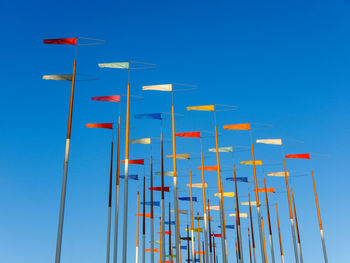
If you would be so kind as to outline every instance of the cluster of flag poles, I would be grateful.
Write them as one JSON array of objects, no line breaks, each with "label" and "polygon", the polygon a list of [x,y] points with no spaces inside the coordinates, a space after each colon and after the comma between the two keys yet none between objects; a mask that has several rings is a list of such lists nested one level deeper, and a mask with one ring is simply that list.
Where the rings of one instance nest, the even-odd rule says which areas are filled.
[{"label": "cluster of flag poles", "polygon": [[[263,166],[263,160],[255,159],[254,143],[277,146],[281,148],[284,171],[267,172],[267,176],[284,177],[286,189],[295,262],[303,263],[300,224],[298,220],[294,194],[289,182],[290,173],[287,169],[286,160],[295,159],[309,160],[324,261],[328,261],[314,174],[312,167],[312,155],[308,153],[285,155],[284,150],[284,139],[261,139],[253,140],[253,129],[258,124],[246,123],[223,125],[223,130],[248,132],[250,139],[250,146],[246,148],[251,152],[251,160],[240,161],[239,165],[251,166],[254,185],[255,201],[248,192],[248,201],[240,202],[241,197],[239,183],[249,183],[248,177],[237,176],[236,164],[233,155],[237,146],[220,147],[216,114],[221,111],[233,110],[237,108],[226,105],[210,105],[188,106],[186,111],[199,111],[212,112],[214,119],[213,136],[206,139],[214,138],[215,148],[209,148],[207,152],[216,153],[216,163],[206,167],[203,143],[203,131],[176,132],[175,117],[174,93],[184,89],[176,89],[180,84],[147,85],[142,87],[143,91],[171,92],[171,112],[168,117],[171,121],[172,154],[165,156],[172,160],[172,171],[165,171],[163,127],[163,120],[168,113],[148,113],[135,115],[135,119],[160,120],[160,138],[142,138],[130,139],[131,94],[130,75],[131,70],[153,67],[153,64],[137,62],[98,63],[99,68],[122,69],[128,70],[128,77],[126,93],[125,140],[124,148],[125,158],[121,160],[121,95],[92,97],[93,101],[118,102],[119,111],[116,122],[106,123],[88,123],[86,127],[111,130],[112,136],[109,166],[106,249],[106,263],[110,262],[111,253],[112,207],[113,192],[115,195],[114,220],[113,263],[118,263],[118,245],[122,245],[122,262],[127,263],[131,253],[127,246],[128,242],[128,222],[129,180],[140,180],[139,175],[129,174],[135,165],[143,166],[142,202],[140,202],[140,193],[138,188],[137,194],[135,262],[139,263],[139,218],[142,217],[142,246],[141,257],[142,263],[146,263],[146,252],[150,252],[150,262],[155,263],[155,253],[159,254],[158,263],[189,262],[217,263],[220,255],[222,263],[234,262],[227,252],[233,249],[227,243],[228,238],[234,238],[237,263],[244,263],[244,258],[249,258],[249,262],[258,262],[267,263],[269,258],[272,263],[276,263],[275,246],[273,240],[273,217],[270,212],[269,195],[276,193],[275,188],[267,185],[265,172],[263,176],[264,187],[259,189],[257,166]],[[44,44],[71,45],[75,46],[72,74],[54,75],[43,75],[44,80],[71,81],[71,88],[61,196],[58,225],[55,263],[61,263],[61,253],[68,169],[76,76],[78,38],[66,38],[62,39],[45,39]],[[187,139],[178,139],[179,143],[189,139],[199,139],[200,163],[201,183],[193,183],[193,173],[191,169],[192,153],[176,153],[176,141],[178,137]],[[220,153],[232,153],[233,177],[225,177],[226,181],[233,182],[232,192],[224,192],[224,188]],[[188,160],[189,168],[183,180],[189,188],[189,196],[179,196],[179,172],[177,168],[177,160]],[[123,240],[119,243],[118,236],[120,179],[124,178],[123,234]],[[151,154],[145,154],[144,159],[129,159],[133,144],[149,145]],[[217,176],[217,192],[212,197],[208,193],[208,182],[205,174],[210,172],[215,172]],[[160,145],[160,172],[154,172],[154,160],[152,150],[155,139]],[[276,202],[276,221],[281,262],[284,262],[279,210]],[[117,130],[116,187],[113,190],[114,144],[113,130]],[[159,241],[154,238],[154,207],[160,207],[159,228]],[[257,259],[254,219],[257,219],[261,261]],[[267,233],[265,229],[259,193],[265,196]],[[169,197],[167,221],[166,222],[165,192],[172,192],[173,198]],[[233,209],[234,213],[229,214],[235,219],[225,218],[225,198],[232,198],[226,204],[226,210]],[[153,174],[160,175],[161,186],[154,186]],[[172,177],[173,186],[165,186],[165,176]],[[201,199],[193,195],[196,187],[201,190]],[[190,202],[190,211],[182,209],[183,202]],[[160,201],[154,201],[154,191],[160,191]],[[219,250],[214,238],[221,238],[221,256]],[[180,215],[187,215],[187,223],[180,221]],[[242,212],[241,206],[248,206],[249,214]],[[91,44],[102,43],[98,39],[81,39],[92,40]],[[124,164],[124,175],[120,174],[120,163]],[[219,212],[219,220],[212,214],[210,210]],[[242,221],[246,218],[248,228],[242,227]],[[253,216],[252,207],[255,205],[257,217]],[[248,245],[243,243],[243,236],[247,237]],[[150,249],[146,243],[146,238],[150,238]],[[150,206],[150,214],[146,213],[146,206]],[[214,230],[215,224],[220,228],[219,232]],[[182,230],[186,230],[186,236],[181,236]],[[181,84],[190,89],[195,86]],[[145,166],[149,164],[150,168],[149,173]],[[168,250],[166,243],[166,236],[168,236]],[[181,250],[187,250],[187,253],[181,254]],[[211,207],[211,202],[219,204]],[[146,186],[149,177],[150,187]],[[132,67],[134,63],[142,66]],[[201,209],[195,204],[200,202]],[[149,218],[149,230],[146,222]],[[148,195],[151,201],[145,200]],[[175,215],[172,222],[172,211]],[[269,242],[265,242],[267,234]],[[139,211],[142,203],[142,212]],[[171,225],[175,226],[174,232]]]}]

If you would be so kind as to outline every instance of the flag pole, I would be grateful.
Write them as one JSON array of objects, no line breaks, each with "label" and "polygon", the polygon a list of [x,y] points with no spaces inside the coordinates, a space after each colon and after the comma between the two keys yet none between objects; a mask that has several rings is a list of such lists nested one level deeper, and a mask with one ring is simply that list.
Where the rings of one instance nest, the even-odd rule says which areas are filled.
[{"label": "flag pole", "polygon": [[172,92],[172,140],[173,160],[173,177],[174,193],[175,223],[175,235],[176,255],[176,263],[180,263],[179,261],[180,257],[179,256],[180,254],[179,249],[180,251],[179,244],[179,232],[180,234],[179,227],[179,219],[178,202],[177,193],[178,195],[177,186],[177,177],[176,156],[176,151],[175,132],[175,128],[174,105],[173,90]]},{"label": "flag pole", "polygon": [[204,253],[205,255],[206,253],[205,252],[205,248],[204,243],[202,240],[202,244],[203,258],[203,263],[205,263],[206,262],[205,257]]},{"label": "flag pole", "polygon": [[160,140],[161,144],[161,233],[162,243],[161,247],[162,253],[162,261],[165,262],[165,238],[165,215],[164,196],[164,168],[163,149],[163,137],[162,128],[161,130]]},{"label": "flag pole", "polygon": [[172,253],[172,249],[171,234],[171,205],[169,201],[169,250],[170,260],[173,261]]},{"label": "flag pole", "polygon": [[236,257],[236,262],[239,263],[240,260],[239,259],[240,255],[239,257],[239,253],[237,244],[237,240],[235,237],[235,243]]},{"label": "flag pole", "polygon": [[210,263],[213,263],[212,245],[211,229],[211,222],[210,211],[209,198],[208,200],[208,210],[209,226],[209,240],[210,256]]},{"label": "flag pole", "polygon": [[[201,159],[202,185],[203,206],[204,227],[205,246],[206,258],[206,262],[209,263],[208,238],[207,221],[206,204],[205,185],[204,169],[203,150],[202,144],[202,140],[200,137],[201,155]],[[210,221],[210,218],[209,219]]]},{"label": "flag pole", "polygon": [[215,242],[215,238],[213,235],[213,243],[214,257],[214,263],[215,263],[216,260],[216,263],[218,262],[218,260],[216,254],[216,247]]},{"label": "flag pole", "polygon": [[240,241],[239,240],[238,224],[239,213],[237,213],[237,208],[235,208],[235,212],[236,216],[235,215],[236,222],[236,226],[237,230],[236,231],[237,237],[235,238],[236,246],[236,254],[237,262],[241,262],[241,253],[239,245],[237,248],[237,239],[238,241],[238,245]]},{"label": "flag pole", "polygon": [[117,257],[118,237],[118,228],[119,208],[119,186],[120,166],[120,128],[121,124],[120,117],[120,110],[119,112],[118,120],[118,124],[117,153],[117,161],[116,184],[116,195],[115,214],[114,234],[114,252],[113,263],[117,263]]},{"label": "flag pole", "polygon": [[110,169],[109,188],[108,209],[108,216],[107,235],[107,240],[106,259],[106,263],[109,263],[110,259],[110,243],[111,225],[111,211],[112,193],[112,185],[113,173],[112,175],[113,169],[113,136],[112,134],[111,151]]},{"label": "flag pole", "polygon": [[281,262],[284,263],[284,257],[283,252],[282,241],[280,227],[279,217],[277,203],[276,204],[276,215],[278,227],[279,237],[280,248],[281,258]]},{"label": "flag pole", "polygon": [[160,230],[159,235],[159,242],[160,246],[159,253],[159,262],[162,263],[162,248],[161,250],[162,245],[162,241],[161,234],[162,236],[161,229],[161,217],[159,217],[159,232]]},{"label": "flag pole", "polygon": [[236,202],[236,209],[237,209],[236,213],[237,223],[238,244],[239,254],[239,258],[242,263],[244,262],[243,254],[242,239],[240,223],[239,208],[238,193],[236,176],[236,172],[235,165],[233,165],[234,177],[235,190]]},{"label": "flag pole", "polygon": [[250,194],[248,194],[249,202],[250,219],[251,227],[252,241],[253,253],[254,263],[257,263],[256,252],[255,245],[254,230],[253,226],[252,213],[251,207]]},{"label": "flag pole", "polygon": [[144,173],[143,184],[143,227],[142,244],[143,248],[142,253],[142,263],[145,263],[145,212],[146,214],[145,207],[145,175]]},{"label": "flag pole", "polygon": [[[268,220],[269,234],[269,238],[271,250],[271,255],[272,263],[275,263],[274,246],[273,244],[272,231],[270,217],[269,206],[267,192],[266,183],[266,179],[264,178],[265,197],[266,201],[267,216]],[[302,261],[301,263],[303,263]]]},{"label": "flag pole", "polygon": [[264,226],[263,221],[263,217],[261,216],[262,234],[263,232],[263,245],[264,251],[265,263],[267,263],[266,247],[265,239]]},{"label": "flag pole", "polygon": [[223,194],[221,181],[220,162],[219,158],[218,141],[218,137],[216,119],[215,111],[214,111],[215,131],[216,152],[217,168],[218,189],[219,194],[219,198],[220,218],[222,237],[221,236],[222,247],[222,255],[223,263],[227,263],[226,238],[225,228],[224,221],[224,215],[223,198]]},{"label": "flag pole", "polygon": [[291,188],[291,192],[293,207],[295,221],[296,227],[297,238],[299,251],[300,263],[303,263],[302,249],[301,244],[299,230],[297,217],[295,203],[293,191],[293,188]]},{"label": "flag pole", "polygon": [[[190,255],[189,242],[189,231],[185,231],[187,232],[187,253],[188,259],[187,259],[189,263],[190,259]],[[187,223],[187,228],[188,230],[189,226]]]},{"label": "flag pole", "polygon": [[252,258],[251,247],[250,234],[250,230],[248,226],[248,236],[249,248],[250,262],[251,263],[252,263]]},{"label": "flag pole", "polygon": [[191,249],[192,255],[192,259],[195,258],[194,235],[194,228],[193,211],[193,202],[192,185],[192,174],[190,170],[190,203],[191,221],[191,243],[192,251]]},{"label": "flag pole", "polygon": [[68,171],[68,167],[70,147],[71,130],[72,122],[73,107],[74,95],[75,82],[76,68],[77,46],[75,48],[75,56],[73,66],[73,71],[71,84],[70,105],[69,107],[68,122],[66,141],[64,162],[63,175],[61,195],[60,206],[59,218],[58,229],[56,248],[55,263],[60,263],[61,252],[62,238],[63,226],[65,206],[66,192],[67,179]]},{"label": "flag pole", "polygon": [[324,258],[325,263],[328,263],[328,259],[327,255],[325,242],[323,230],[323,226],[322,224],[320,212],[318,199],[317,194],[315,181],[313,169],[312,171],[312,175],[313,183],[315,198],[316,205],[318,217],[320,232],[322,243]]},{"label": "flag pole", "polygon": [[[289,187],[288,179],[288,175],[286,167],[286,162],[284,154],[283,155],[284,170],[285,174],[286,186],[288,201],[290,217],[291,227],[294,248],[295,260],[296,263],[299,263],[299,261],[297,249],[295,233],[294,227],[294,223],[293,214],[291,206],[291,201]],[[282,150],[283,152],[283,147]]]},{"label": "flag pole", "polygon": [[199,263],[201,263],[201,255],[200,257],[201,253],[200,240],[200,230],[199,226],[200,228],[199,219],[199,214],[197,211],[197,224],[198,240],[198,251]]},{"label": "flag pole", "polygon": [[153,203],[153,160],[152,155],[151,153],[150,162],[150,183],[151,189],[150,193],[151,197],[150,196],[151,202],[151,239],[151,263],[154,263],[154,224],[153,220],[154,218]]},{"label": "flag pole", "polygon": [[252,136],[252,132],[250,131],[251,146],[252,156],[253,169],[254,177],[254,181],[256,192],[255,190],[256,198],[256,203],[258,220],[259,232],[260,240],[260,244],[262,260],[263,263],[266,263],[266,260],[264,250],[264,246],[263,232],[261,218],[260,204],[259,199],[257,179],[256,171],[255,160],[254,150]]},{"label": "flag pole", "polygon": [[130,69],[128,72],[127,99],[126,120],[126,136],[125,141],[126,139],[125,146],[125,166],[124,193],[124,205],[123,226],[123,258],[122,256],[123,261],[121,262],[126,263],[127,261],[127,237],[128,205],[128,185],[129,153],[129,124],[130,102]]},{"label": "flag pole", "polygon": [[137,214],[136,231],[136,247],[135,258],[135,262],[138,263],[139,259],[138,261],[139,257],[138,255],[139,249],[139,236],[138,238],[139,230],[139,192],[137,192]]}]

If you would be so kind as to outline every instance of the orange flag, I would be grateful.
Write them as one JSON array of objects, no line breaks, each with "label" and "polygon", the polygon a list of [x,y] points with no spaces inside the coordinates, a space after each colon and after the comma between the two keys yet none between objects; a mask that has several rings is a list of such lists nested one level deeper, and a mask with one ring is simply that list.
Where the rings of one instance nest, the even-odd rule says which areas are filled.
[{"label": "orange flag", "polygon": [[86,124],[86,127],[91,128],[98,128],[113,129],[113,123],[89,123],[91,124]]},{"label": "orange flag", "polygon": [[[266,192],[271,193],[275,193],[275,188],[266,188]],[[265,192],[265,188],[260,188],[259,187],[258,192]],[[256,191],[256,189],[253,190]]]},{"label": "orange flag", "polygon": [[240,124],[228,125],[224,125],[223,127],[224,129],[235,130],[250,130],[250,123],[243,123],[245,124]]}]

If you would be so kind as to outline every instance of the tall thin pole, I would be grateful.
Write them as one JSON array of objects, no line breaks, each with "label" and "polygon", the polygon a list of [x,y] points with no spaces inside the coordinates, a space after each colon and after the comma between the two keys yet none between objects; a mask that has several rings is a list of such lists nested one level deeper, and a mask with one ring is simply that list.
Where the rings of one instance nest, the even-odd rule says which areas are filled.
[{"label": "tall thin pole", "polygon": [[202,240],[202,244],[203,258],[203,263],[205,263],[206,262],[205,257],[205,253],[206,255],[205,250],[204,243]]},{"label": "tall thin pole", "polygon": [[283,252],[282,241],[280,227],[279,217],[277,203],[276,204],[276,215],[278,227],[279,236],[280,250],[281,258],[281,262],[284,263],[284,257]]},{"label": "tall thin pole", "polygon": [[[213,263],[212,245],[211,229],[211,222],[210,209],[209,198],[208,200],[208,210],[209,226],[209,239],[210,255],[210,263]],[[215,256],[214,259],[215,261]]]},{"label": "tall thin pole", "polygon": [[237,212],[237,208],[235,208],[236,218],[235,216],[236,222],[237,232],[236,230],[237,237],[235,238],[236,244],[236,250],[237,250],[236,252],[237,262],[241,262],[241,255],[240,246],[238,245],[238,247],[237,246],[237,240],[238,242],[239,245],[240,242],[240,239],[238,229],[238,223],[239,213]]},{"label": "tall thin pole", "polygon": [[251,207],[250,194],[248,194],[249,201],[249,205],[250,219],[251,227],[252,241],[253,253],[254,263],[257,263],[256,252],[255,245],[254,230],[253,226],[252,213]]},{"label": "tall thin pole", "polygon": [[117,263],[117,258],[118,238],[118,229],[119,209],[119,186],[120,166],[120,137],[121,121],[120,114],[119,112],[118,121],[118,136],[117,141],[117,166],[116,171],[117,169],[116,176],[116,196],[115,211],[115,215],[114,234],[114,248],[113,259],[113,263]]},{"label": "tall thin pole", "polygon": [[264,262],[267,263],[266,247],[265,239],[264,226],[263,221],[263,217],[261,216],[262,231],[263,235],[263,241],[264,255],[266,261]]},{"label": "tall thin pole", "polygon": [[69,155],[70,149],[71,128],[72,124],[73,105],[74,97],[75,80],[76,66],[76,58],[75,56],[73,67],[73,71],[71,84],[70,105],[69,107],[68,122],[66,141],[64,162],[63,175],[61,195],[60,206],[59,218],[58,229],[56,248],[55,263],[60,263],[61,252],[62,238],[63,227],[64,215],[65,206],[66,190],[68,170]]},{"label": "tall thin pole", "polygon": [[313,186],[314,188],[315,199],[317,211],[319,224],[320,232],[322,243],[324,258],[325,263],[328,263],[328,259],[327,255],[325,242],[323,230],[323,226],[322,224],[320,212],[319,205],[316,188],[315,180],[314,176],[314,172],[312,171]]},{"label": "tall thin pole", "polygon": [[162,260],[164,263],[166,259],[164,258],[166,257],[165,252],[165,214],[164,195],[164,168],[163,149],[163,134],[161,130],[161,135],[160,139],[161,145],[161,232],[162,244],[161,248],[162,252]]},{"label": "tall thin pole", "polygon": [[266,204],[267,214],[268,221],[269,233],[269,238],[271,250],[271,258],[273,263],[275,263],[274,246],[273,244],[272,231],[270,217],[269,206],[267,192],[266,184],[266,180],[264,177],[264,184]]},{"label": "tall thin pole", "polygon": [[159,253],[159,262],[162,263],[162,248],[161,250],[162,244],[162,240],[161,236],[162,238],[161,227],[161,217],[159,217],[159,242],[160,246]]},{"label": "tall thin pole", "polygon": [[139,192],[137,192],[137,214],[136,231],[136,247],[135,258],[135,262],[138,263],[139,259],[138,253],[139,251]]},{"label": "tall thin pole", "polygon": [[170,261],[173,261],[172,253],[172,249],[171,234],[171,205],[169,201],[169,251]]},{"label": "tall thin pole", "polygon": [[295,233],[294,226],[293,212],[292,211],[290,193],[288,179],[288,175],[286,167],[286,163],[284,153],[283,155],[283,159],[285,175],[286,185],[287,195],[288,199],[289,211],[290,215],[291,229],[292,233],[294,250],[295,258],[295,262],[298,263],[299,263],[299,261],[297,249]]},{"label": "tall thin pole", "polygon": [[255,190],[256,198],[256,203],[258,220],[259,232],[260,242],[261,254],[262,258],[262,262],[266,263],[266,259],[265,257],[263,243],[264,245],[262,224],[260,220],[261,216],[260,205],[259,199],[257,179],[255,161],[254,149],[253,145],[252,134],[250,133],[251,142],[252,160],[253,165],[254,181],[256,192]]},{"label": "tall thin pole", "polygon": [[214,263],[215,263],[215,258],[217,263],[218,262],[216,254],[216,247],[215,242],[215,238],[213,235],[213,243],[214,257]]},{"label": "tall thin pole", "polygon": [[239,263],[240,260],[239,259],[240,255],[239,257],[239,253],[237,244],[237,240],[235,237],[235,243],[236,257],[236,262]]},{"label": "tall thin pole", "polygon": [[217,169],[218,186],[219,198],[220,218],[222,237],[221,236],[222,248],[222,255],[223,263],[227,263],[226,256],[226,238],[224,218],[224,213],[222,189],[220,166],[219,154],[218,145],[218,138],[216,120],[215,123],[215,133],[216,149]]},{"label": "tall thin pole", "polygon": [[198,241],[198,251],[199,263],[201,263],[201,255],[200,257],[201,253],[200,238],[200,230],[199,226],[200,228],[199,219],[199,214],[197,211],[197,225]]},{"label": "tall thin pole", "polygon": [[153,201],[153,159],[151,154],[150,163],[150,183],[151,189],[150,193],[151,197],[150,196],[151,202],[151,220],[150,218],[151,224],[151,263],[154,263],[154,224],[153,219],[154,221]]},{"label": "tall thin pole", "polygon": [[[110,243],[111,225],[111,209],[112,195],[112,191],[113,167],[113,141],[111,143],[111,152],[110,169],[109,188],[108,208],[108,215],[107,234],[107,240],[106,259],[106,263],[109,263],[110,259]],[[113,138],[111,139],[113,140]]]},{"label": "tall thin pole", "polygon": [[237,223],[237,232],[238,236],[237,241],[238,239],[239,258],[242,263],[244,262],[243,254],[242,239],[240,223],[239,208],[238,191],[237,185],[236,174],[235,165],[233,165],[234,177],[235,191],[236,209],[237,209],[236,213]]},{"label": "tall thin pole", "polygon": [[175,219],[175,233],[176,257],[176,263],[179,263],[180,254],[179,241],[179,219],[178,215],[179,213],[178,208],[178,204],[177,199],[178,201],[177,195],[178,191],[177,184],[177,177],[176,156],[176,152],[175,131],[175,123],[174,110],[173,97],[172,100],[172,133],[173,163],[173,181],[174,189]]},{"label": "tall thin pole", "polygon": [[249,248],[250,262],[251,263],[252,263],[252,258],[251,247],[250,234],[250,230],[248,226],[248,236]]},{"label": "tall thin pole", "polygon": [[[209,263],[209,259],[208,242],[208,235],[207,222],[206,203],[205,186],[204,167],[203,155],[202,142],[200,138],[201,150],[201,161],[202,183],[202,187],[203,205],[203,210],[204,224],[205,250],[202,250],[206,252],[205,259],[206,257],[206,262]],[[210,218],[209,219],[210,221]]]},{"label": "tall thin pole", "polygon": [[295,202],[294,197],[293,190],[291,187],[291,192],[293,207],[295,222],[296,226],[296,230],[298,243],[299,252],[300,262],[303,263],[303,260],[302,251],[300,237],[298,223],[296,211]]},{"label": "tall thin pole", "polygon": [[193,202],[192,185],[192,174],[190,170],[190,203],[191,221],[191,243],[192,251],[191,249],[192,255],[192,259],[196,258],[195,257],[194,237],[194,228],[193,211]]},{"label": "tall thin pole", "polygon": [[145,176],[144,174],[143,183],[143,227],[142,244],[143,248],[142,253],[142,263],[145,263],[145,212],[146,214],[145,205]]},{"label": "tall thin pole", "polygon": [[[125,153],[125,168],[124,189],[124,205],[123,226],[123,255],[122,260],[123,258],[123,263],[127,263],[127,234],[128,212],[128,179],[129,157],[129,120],[130,98],[130,84],[128,80],[127,93],[127,99],[126,120],[126,132]],[[129,70],[129,74],[130,76],[130,72]]]},{"label": "tall thin pole", "polygon": [[[190,254],[189,239],[190,241],[189,235],[189,231],[185,231],[187,232],[187,255],[188,259],[187,257],[188,263],[190,260]],[[188,230],[189,226],[187,223],[187,228]]]}]

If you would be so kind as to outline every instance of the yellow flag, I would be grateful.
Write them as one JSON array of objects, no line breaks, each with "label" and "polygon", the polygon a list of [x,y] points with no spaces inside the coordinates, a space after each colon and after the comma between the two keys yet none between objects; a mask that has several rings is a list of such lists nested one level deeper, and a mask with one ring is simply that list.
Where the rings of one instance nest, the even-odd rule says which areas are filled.
[{"label": "yellow flag", "polygon": [[192,110],[203,111],[214,111],[215,109],[215,105],[202,105],[200,106],[194,106],[186,107],[188,111]]},{"label": "yellow flag", "polygon": [[[202,228],[193,228],[193,231],[196,232],[202,232]],[[191,231],[191,228],[186,228],[186,231]]]},{"label": "yellow flag", "polygon": [[[253,161],[242,161],[239,163],[246,165],[253,165]],[[262,160],[255,160],[255,165],[262,165]]]},{"label": "yellow flag", "polygon": [[[234,192],[224,192],[223,195],[225,197],[234,197]],[[218,197],[219,195],[219,193],[215,193],[214,196]]]}]

